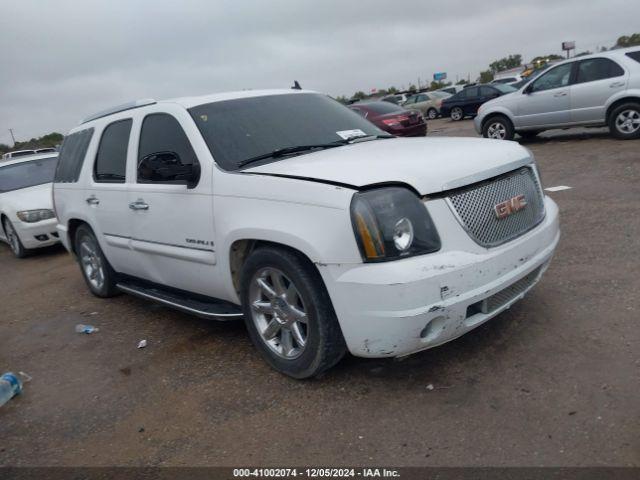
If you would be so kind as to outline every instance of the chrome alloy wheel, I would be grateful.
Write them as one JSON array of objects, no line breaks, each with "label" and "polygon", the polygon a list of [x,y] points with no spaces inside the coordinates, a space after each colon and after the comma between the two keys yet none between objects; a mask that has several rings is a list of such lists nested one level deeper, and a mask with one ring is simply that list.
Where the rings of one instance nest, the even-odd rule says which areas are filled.
[{"label": "chrome alloy wheel", "polygon": [[430,109],[428,112],[428,118],[432,120],[437,118],[438,112],[434,109]]},{"label": "chrome alloy wheel", "polygon": [[506,138],[506,128],[503,123],[498,122],[494,122],[489,125],[487,132],[487,137],[489,138],[502,140]]},{"label": "chrome alloy wheel", "polygon": [[104,268],[95,240],[86,236],[81,241],[79,251],[81,266],[89,282],[97,291],[103,289],[105,278]]},{"label": "chrome alloy wheel", "polygon": [[462,111],[459,107],[455,107],[451,112],[451,118],[456,121],[458,121],[462,119],[463,117],[463,113]]},{"label": "chrome alloy wheel", "polygon": [[634,133],[640,129],[640,112],[632,109],[628,109],[621,112],[616,118],[615,123],[617,130],[621,133],[626,134],[630,134]]},{"label": "chrome alloy wheel", "polygon": [[289,360],[299,357],[303,352],[307,343],[308,335],[308,318],[304,303],[300,294],[293,282],[279,270],[268,266],[257,271],[252,278],[249,290],[249,300],[251,304],[252,319],[257,331],[266,345],[280,357]]},{"label": "chrome alloy wheel", "polygon": [[11,248],[15,255],[20,255],[20,244],[18,236],[15,230],[10,222],[6,220],[5,225],[5,230],[6,236]]}]

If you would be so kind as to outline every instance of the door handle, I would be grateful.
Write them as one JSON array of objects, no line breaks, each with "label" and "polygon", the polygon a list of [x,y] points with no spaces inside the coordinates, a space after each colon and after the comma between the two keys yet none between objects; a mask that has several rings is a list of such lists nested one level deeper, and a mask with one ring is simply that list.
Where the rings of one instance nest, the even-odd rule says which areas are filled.
[{"label": "door handle", "polygon": [[565,92],[559,92],[554,94],[554,97],[562,97],[567,96],[567,93]]},{"label": "door handle", "polygon": [[142,200],[143,199],[139,199],[129,204],[129,208],[133,210],[147,210],[149,209],[149,205]]},{"label": "door handle", "polygon": [[610,84],[610,88],[615,88],[624,86],[626,84],[623,82],[614,82]]},{"label": "door handle", "polygon": [[86,202],[90,205],[98,205],[100,202],[98,198],[93,195],[86,199]]}]

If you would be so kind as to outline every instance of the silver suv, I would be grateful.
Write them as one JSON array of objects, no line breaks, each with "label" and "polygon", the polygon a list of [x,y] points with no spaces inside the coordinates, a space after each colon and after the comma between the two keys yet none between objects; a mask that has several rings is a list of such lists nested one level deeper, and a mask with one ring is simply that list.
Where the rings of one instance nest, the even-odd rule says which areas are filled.
[{"label": "silver suv", "polygon": [[475,130],[486,138],[512,140],[516,133],[525,138],[530,138],[545,130],[583,126],[608,126],[613,136],[622,139],[640,138],[640,47],[630,47],[571,59],[553,66],[517,91],[490,101],[481,106],[475,119]]}]

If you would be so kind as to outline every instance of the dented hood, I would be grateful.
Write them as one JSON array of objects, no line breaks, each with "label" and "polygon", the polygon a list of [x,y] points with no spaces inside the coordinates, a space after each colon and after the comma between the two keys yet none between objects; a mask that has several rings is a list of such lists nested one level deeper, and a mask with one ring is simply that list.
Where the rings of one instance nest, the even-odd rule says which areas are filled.
[{"label": "dented hood", "polygon": [[534,161],[531,154],[516,142],[456,137],[440,138],[397,138],[362,142],[287,158],[268,164],[243,170],[247,173],[276,175],[323,181],[347,185],[358,188],[376,184],[401,183],[410,185],[422,195],[435,193],[459,187],[495,176]]}]

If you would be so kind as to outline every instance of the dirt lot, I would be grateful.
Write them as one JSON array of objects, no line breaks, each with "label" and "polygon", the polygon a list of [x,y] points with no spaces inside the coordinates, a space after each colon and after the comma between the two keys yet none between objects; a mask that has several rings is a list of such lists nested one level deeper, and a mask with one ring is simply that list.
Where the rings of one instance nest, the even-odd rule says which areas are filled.
[{"label": "dirt lot", "polygon": [[[73,260],[59,247],[24,260],[15,260],[6,246],[0,244],[0,370],[25,371],[33,377],[22,395],[0,409],[0,465],[366,465],[640,465],[640,275],[640,142],[617,142],[598,130],[551,133],[527,144],[539,161],[545,186],[568,185],[573,189],[550,194],[560,205],[563,236],[554,261],[540,284],[521,303],[473,332],[449,344],[399,361],[347,358],[318,381],[293,381],[269,369],[252,347],[241,323],[221,324],[198,319],[124,295],[106,302],[90,295]],[[430,122],[431,135],[475,135],[470,120],[459,123],[439,120]],[[75,334],[76,323],[90,323],[101,328],[96,335]],[[149,340],[147,349],[135,348],[140,338]]]}]

